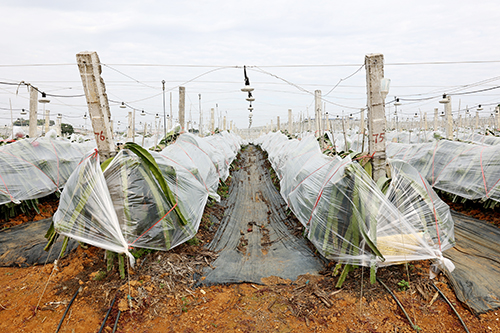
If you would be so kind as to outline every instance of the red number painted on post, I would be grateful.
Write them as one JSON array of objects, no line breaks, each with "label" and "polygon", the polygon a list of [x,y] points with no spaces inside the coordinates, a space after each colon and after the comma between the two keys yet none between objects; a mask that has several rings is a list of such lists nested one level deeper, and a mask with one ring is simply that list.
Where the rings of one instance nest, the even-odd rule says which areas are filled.
[{"label": "red number painted on post", "polygon": [[97,141],[98,140],[104,141],[105,140],[105,136],[103,135],[103,131],[99,132],[101,133],[95,133],[97,132],[94,133],[96,137]]},{"label": "red number painted on post", "polygon": [[385,133],[380,133],[378,134],[373,134],[373,135],[375,138],[375,143],[383,142],[383,141],[385,138]]}]

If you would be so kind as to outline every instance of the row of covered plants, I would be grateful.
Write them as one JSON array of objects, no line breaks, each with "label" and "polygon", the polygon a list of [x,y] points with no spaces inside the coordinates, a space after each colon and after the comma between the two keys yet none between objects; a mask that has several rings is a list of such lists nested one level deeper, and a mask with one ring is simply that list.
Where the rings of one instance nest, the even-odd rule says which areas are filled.
[{"label": "row of covered plants", "polygon": [[241,139],[232,133],[224,132],[216,135],[202,138],[187,133],[179,135],[176,140],[159,152],[149,151],[133,143],[126,143],[116,156],[102,163],[96,151],[85,156],[69,178],[61,194],[59,207],[53,218],[53,228],[48,232],[49,246],[59,234],[116,253],[127,255],[133,264],[134,259],[131,250],[137,248],[160,250],[168,250],[194,237],[198,229],[207,200],[211,197],[215,200],[219,200],[217,189],[220,181],[224,181],[229,175],[229,167],[240,148]]},{"label": "row of covered plants", "polygon": [[325,258],[338,262],[337,271],[345,264],[338,283],[339,287],[353,266],[366,266],[371,268],[371,279],[374,283],[377,267],[417,260],[434,259],[437,266],[451,271],[454,267],[450,261],[442,256],[442,252],[454,245],[454,226],[448,206],[441,201],[428,183],[414,167],[400,160],[391,160],[388,167],[388,177],[380,179],[376,184],[371,177],[371,165],[368,158],[356,153],[329,156],[322,153],[317,140],[312,136],[305,137],[301,140],[291,139],[278,132],[268,134],[257,139],[257,143],[268,153],[269,159],[280,180],[281,195],[305,229],[305,235]]}]

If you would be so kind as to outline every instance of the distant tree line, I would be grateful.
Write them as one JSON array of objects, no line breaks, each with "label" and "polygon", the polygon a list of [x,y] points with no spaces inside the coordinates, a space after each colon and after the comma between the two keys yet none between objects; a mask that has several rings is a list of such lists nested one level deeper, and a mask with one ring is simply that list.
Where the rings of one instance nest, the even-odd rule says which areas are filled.
[{"label": "distant tree line", "polygon": [[[61,123],[61,133],[64,135],[69,135],[74,133],[74,129],[72,125],[71,124]],[[29,120],[26,120],[22,118],[18,118],[13,124],[15,125],[13,126],[28,126],[29,124]],[[45,125],[45,119],[37,119],[37,126],[41,126]],[[55,122],[52,120],[49,121],[49,126],[54,126]]]}]

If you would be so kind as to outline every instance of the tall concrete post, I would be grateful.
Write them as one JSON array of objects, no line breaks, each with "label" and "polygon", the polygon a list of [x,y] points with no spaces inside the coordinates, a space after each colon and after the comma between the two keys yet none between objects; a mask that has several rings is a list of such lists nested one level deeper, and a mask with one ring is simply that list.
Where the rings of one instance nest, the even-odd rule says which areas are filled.
[{"label": "tall concrete post", "polygon": [[322,125],[321,127],[322,119],[322,115],[321,94],[321,90],[315,90],[315,136],[317,137],[321,137],[322,135]]},{"label": "tall concrete post", "polygon": [[500,105],[497,105],[495,109],[496,128],[494,128],[498,131],[500,131]]},{"label": "tall concrete post", "polygon": [[210,119],[210,132],[213,134],[215,130],[215,120],[215,116],[214,112],[215,114],[214,108],[211,108]]},{"label": "tall concrete post", "polygon": [[38,100],[38,91],[32,86],[30,86],[30,90],[29,119],[29,137],[34,139],[37,135],[37,122]]},{"label": "tall concrete post", "polygon": [[49,130],[50,124],[50,110],[45,110],[45,123],[44,125],[45,129],[45,133],[46,135]]},{"label": "tall concrete post", "polygon": [[479,111],[476,111],[475,120],[475,124],[474,128],[476,131],[479,127]]},{"label": "tall concrete post", "polygon": [[181,129],[181,132],[184,132],[185,128],[185,87],[179,87],[179,112],[178,117],[179,115],[179,121]]},{"label": "tall concrete post", "polygon": [[61,120],[60,113],[56,119],[56,128],[57,136],[61,137],[62,136],[61,125],[62,121]]},{"label": "tall concrete post", "polygon": [[115,146],[113,140],[113,134],[109,123],[111,116],[104,82],[101,76],[101,66],[100,61],[96,52],[81,52],[76,55],[78,65],[86,98],[93,129],[96,139],[97,147],[102,161],[103,161],[116,154]]},{"label": "tall concrete post", "polygon": [[147,124],[148,123],[144,122],[144,128],[142,140],[142,145],[140,146],[144,147],[145,137],[145,136],[147,133]]},{"label": "tall concrete post", "polygon": [[437,131],[438,129],[438,108],[435,108],[434,111],[434,131]]},{"label": "tall concrete post", "polygon": [[280,125],[280,118],[281,117],[277,116],[277,131],[280,131],[281,130]]},{"label": "tall concrete post", "polygon": [[380,177],[386,176],[386,162],[385,139],[386,131],[385,102],[381,93],[381,81],[384,77],[384,60],[382,54],[370,54],[365,57],[365,62],[367,86],[368,125],[369,133],[368,137],[369,149],[369,154],[374,157],[372,161],[373,169],[373,178],[376,182]]},{"label": "tall concrete post", "polygon": [[129,111],[128,114],[128,122],[127,137],[127,141],[131,141],[132,140],[134,135],[133,130],[133,118],[132,111]]},{"label": "tall concrete post", "polygon": [[439,102],[445,105],[445,126],[446,138],[449,140],[453,140],[453,121],[451,109],[451,96],[447,95],[444,99]]},{"label": "tall concrete post", "polygon": [[293,117],[292,110],[290,109],[288,109],[288,131],[291,136],[293,132]]},{"label": "tall concrete post", "polygon": [[226,125],[226,116],[224,116],[223,119],[223,130],[226,131],[227,130]]}]

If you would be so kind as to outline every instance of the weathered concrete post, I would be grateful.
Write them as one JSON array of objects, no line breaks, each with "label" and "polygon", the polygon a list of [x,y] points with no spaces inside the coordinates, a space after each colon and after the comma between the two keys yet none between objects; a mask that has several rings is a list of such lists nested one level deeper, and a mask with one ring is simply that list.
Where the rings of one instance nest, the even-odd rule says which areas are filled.
[{"label": "weathered concrete post", "polygon": [[185,131],[185,87],[179,87],[179,121],[181,129],[181,133]]},{"label": "weathered concrete post", "polygon": [[291,136],[293,132],[293,117],[292,110],[290,109],[288,109],[288,131]]},{"label": "weathered concrete post", "polygon": [[386,176],[386,161],[385,140],[386,130],[385,103],[381,93],[381,81],[384,77],[383,68],[383,63],[384,59],[382,54],[370,54],[365,57],[365,62],[367,86],[368,125],[369,135],[368,134],[369,154],[374,157],[372,161],[373,169],[373,178],[376,182],[380,177]]},{"label": "weathered concrete post", "polygon": [[322,125],[321,127],[322,119],[322,115],[321,94],[321,90],[315,90],[315,136],[317,137],[321,137],[322,135]]},{"label": "weathered concrete post", "polygon": [[280,118],[281,117],[277,116],[277,131],[280,131],[281,130],[280,125]]},{"label": "weathered concrete post", "polygon": [[210,117],[211,115],[210,122],[210,132],[213,134],[215,130],[215,117],[214,119],[215,115],[214,108],[211,108],[211,112]]},{"label": "weathered concrete post", "polygon": [[34,139],[37,135],[37,122],[38,100],[38,91],[32,86],[30,86],[30,101],[29,108],[30,112],[29,117],[29,137]]},{"label": "weathered concrete post", "polygon": [[476,111],[475,120],[475,124],[474,128],[476,131],[479,127],[479,111]]},{"label": "weathered concrete post", "polygon": [[103,161],[116,154],[115,146],[113,140],[113,134],[109,124],[111,117],[104,81],[101,77],[101,67],[97,52],[81,52],[76,55],[83,86],[85,93],[90,116],[101,161]]},{"label": "weathered concrete post", "polygon": [[45,133],[46,135],[49,130],[50,124],[50,110],[45,110],[45,117],[44,115],[45,120],[45,124],[44,125],[45,129]]},{"label": "weathered concrete post", "polygon": [[227,124],[226,121],[226,116],[224,116],[223,119],[223,130],[226,131],[227,130],[226,125]]},{"label": "weathered concrete post", "polygon": [[434,111],[434,131],[437,131],[438,129],[438,108],[435,108]]},{"label": "weathered concrete post", "polygon": [[62,115],[60,114],[59,113],[56,119],[56,128],[57,136],[61,137],[62,135],[61,125],[62,121]]},{"label": "weathered concrete post", "polygon": [[445,122],[445,126],[446,138],[449,140],[453,140],[453,121],[451,109],[451,96],[447,95],[449,96],[443,96],[443,99],[439,102],[445,105],[445,118],[446,118]]},{"label": "weathered concrete post", "polygon": [[496,130],[499,131],[500,129],[500,105],[497,105],[495,108],[496,127]]},{"label": "weathered concrete post", "polygon": [[132,111],[129,111],[128,114],[128,122],[127,137],[127,141],[131,141],[134,135],[133,130],[133,120]]},{"label": "weathered concrete post", "polygon": [[145,136],[147,132],[147,124],[148,123],[144,122],[144,128],[142,140],[142,145],[140,146],[144,147],[145,137]]}]

